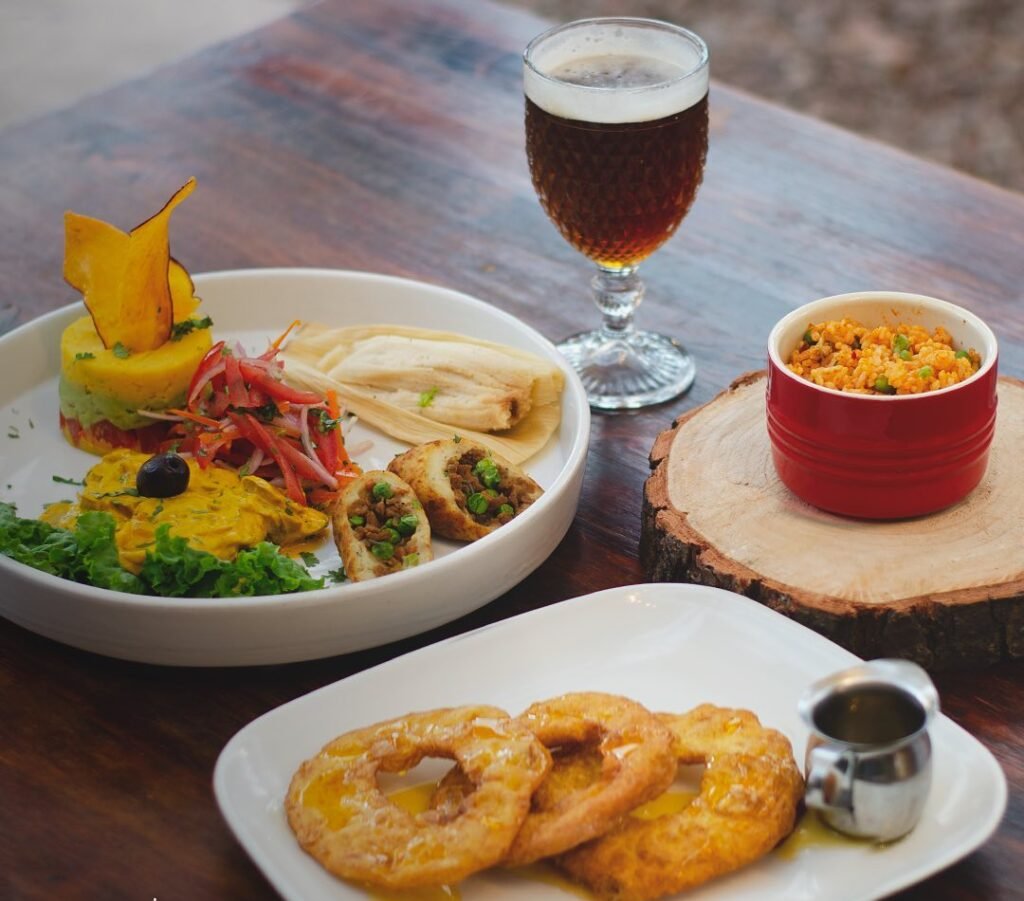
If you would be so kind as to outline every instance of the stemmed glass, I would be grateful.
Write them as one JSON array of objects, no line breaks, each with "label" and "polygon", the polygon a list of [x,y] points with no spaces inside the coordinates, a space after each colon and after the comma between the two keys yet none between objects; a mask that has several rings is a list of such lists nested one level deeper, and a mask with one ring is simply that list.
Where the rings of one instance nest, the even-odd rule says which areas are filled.
[{"label": "stemmed glass", "polygon": [[598,265],[591,283],[595,301],[603,316],[602,327],[570,337],[557,346],[581,375],[591,406],[602,409],[630,409],[665,401],[685,391],[693,381],[696,367],[690,354],[673,338],[635,328],[632,316],[645,291],[636,267],[674,233],[691,206],[702,179],[707,147],[708,48],[692,31],[664,22],[633,18],[598,18],[577,21],[550,29],[531,41],[524,54],[524,84],[526,99],[526,148],[534,187],[548,216],[570,244]]}]

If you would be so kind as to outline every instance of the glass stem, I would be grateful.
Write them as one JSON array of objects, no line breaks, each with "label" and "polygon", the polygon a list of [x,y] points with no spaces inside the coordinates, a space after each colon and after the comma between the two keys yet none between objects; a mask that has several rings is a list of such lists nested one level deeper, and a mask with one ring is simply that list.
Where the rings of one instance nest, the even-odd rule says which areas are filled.
[{"label": "glass stem", "polygon": [[609,337],[625,337],[634,331],[633,320],[634,311],[643,299],[644,285],[637,272],[637,266],[614,269],[598,266],[597,274],[590,281],[595,302],[603,316],[602,331]]}]

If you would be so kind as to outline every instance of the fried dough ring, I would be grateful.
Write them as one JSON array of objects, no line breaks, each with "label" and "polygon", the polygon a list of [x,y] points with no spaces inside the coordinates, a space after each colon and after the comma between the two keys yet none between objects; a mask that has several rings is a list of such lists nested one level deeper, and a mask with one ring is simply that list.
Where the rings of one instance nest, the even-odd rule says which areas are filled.
[{"label": "fried dough ring", "polygon": [[[530,797],[550,766],[550,754],[529,730],[496,707],[466,706],[415,713],[344,734],[327,744],[316,757],[304,762],[293,777],[286,799],[287,818],[301,846],[334,875],[390,889],[454,883],[503,859],[528,812]],[[377,786],[377,772],[403,772],[416,766],[425,757],[452,757],[476,788],[453,818],[431,810],[415,815],[393,804]]]},{"label": "fried dough ring", "polygon": [[751,863],[767,853],[793,829],[804,785],[787,738],[774,730],[763,727],[753,713],[704,704],[683,715],[661,714],[660,718],[674,732],[674,752],[680,764],[706,764],[698,798],[680,812],[653,819],[626,817],[603,837],[565,853],[557,859],[558,866],[603,899],[618,901],[647,901],[691,888]]},{"label": "fried dough ring", "polygon": [[[662,793],[673,781],[677,769],[671,750],[671,734],[648,709],[628,698],[595,692],[569,694],[533,705],[516,719],[531,730],[546,747],[555,750],[553,768],[533,797],[528,816],[502,863],[507,866],[521,866],[564,851],[605,832],[619,816]],[[465,797],[465,780],[455,768],[442,781],[431,802],[440,809],[455,810],[460,798]]]}]

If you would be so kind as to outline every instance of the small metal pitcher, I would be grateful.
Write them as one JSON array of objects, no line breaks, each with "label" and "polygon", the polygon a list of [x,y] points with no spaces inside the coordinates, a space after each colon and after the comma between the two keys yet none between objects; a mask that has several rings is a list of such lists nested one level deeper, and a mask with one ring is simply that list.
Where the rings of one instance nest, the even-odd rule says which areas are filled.
[{"label": "small metal pitcher", "polygon": [[931,785],[932,755],[928,727],[940,708],[936,688],[922,667],[907,661],[881,659],[858,665],[813,683],[799,701],[799,713],[811,732],[805,756],[806,785],[805,800],[833,828],[848,835],[885,842],[898,839],[913,829],[919,819]]}]

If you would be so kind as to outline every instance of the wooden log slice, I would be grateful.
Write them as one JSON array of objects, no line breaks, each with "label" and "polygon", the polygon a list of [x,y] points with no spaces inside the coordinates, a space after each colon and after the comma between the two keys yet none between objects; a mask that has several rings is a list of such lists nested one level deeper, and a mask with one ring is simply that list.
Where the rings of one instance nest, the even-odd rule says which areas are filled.
[{"label": "wooden log slice", "polygon": [[1003,659],[1024,656],[1024,483],[1017,464],[1024,441],[1024,381],[1000,378],[998,423],[985,479],[966,499],[939,513],[904,521],[874,522],[838,517],[802,503],[781,484],[773,468],[765,421],[765,372],[744,374],[715,399],[681,417],[656,439],[650,457],[653,473],[645,484],[640,551],[642,565],[651,581],[692,581],[744,594],[808,626],[863,657],[896,656],[911,659],[932,670],[992,664]]}]

